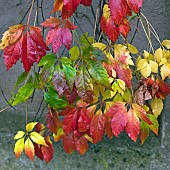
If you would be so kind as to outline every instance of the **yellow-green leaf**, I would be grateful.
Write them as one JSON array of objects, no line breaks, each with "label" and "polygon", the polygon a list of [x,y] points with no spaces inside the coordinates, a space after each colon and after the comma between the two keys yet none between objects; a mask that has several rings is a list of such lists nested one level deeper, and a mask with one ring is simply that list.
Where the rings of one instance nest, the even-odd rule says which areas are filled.
[{"label": "yellow-green leaf", "polygon": [[138,53],[138,49],[133,45],[132,44],[128,44],[128,49],[131,54],[137,54]]},{"label": "yellow-green leaf", "polygon": [[169,49],[170,47],[170,40],[164,40],[162,43],[162,45]]},{"label": "yellow-green leaf", "polygon": [[33,139],[31,140],[37,144],[47,146],[48,148],[48,146],[45,141],[43,135],[42,137],[39,133],[35,132],[31,132],[30,134],[30,138]]},{"label": "yellow-green leaf", "polygon": [[15,144],[14,151],[16,159],[17,158],[20,156],[23,151],[24,147],[24,138],[22,138],[18,140],[17,141]]},{"label": "yellow-green leaf", "polygon": [[155,52],[154,57],[155,57],[157,62],[160,63],[160,62],[163,57],[163,50],[160,48],[158,48]]},{"label": "yellow-green leaf", "polygon": [[14,140],[16,140],[22,138],[25,134],[26,133],[22,131],[18,131],[14,138]]},{"label": "yellow-green leaf", "polygon": [[160,115],[163,109],[163,104],[162,100],[155,97],[155,99],[154,97],[151,103],[151,106],[153,114],[156,118]]},{"label": "yellow-green leaf", "polygon": [[119,79],[117,79],[117,81],[122,90],[125,90],[125,82],[123,80]]},{"label": "yellow-green leaf", "polygon": [[145,76],[145,78],[150,76],[151,72],[151,68],[149,64],[147,64],[145,68],[141,69],[141,73],[144,78]]},{"label": "yellow-green leaf", "polygon": [[140,70],[145,68],[145,66],[146,68],[148,64],[147,59],[140,59],[137,64],[137,70]]},{"label": "yellow-green leaf", "polygon": [[27,132],[31,132],[38,122],[30,122],[32,123],[28,123],[26,126],[26,128]]},{"label": "yellow-green leaf", "polygon": [[80,53],[79,48],[76,46],[72,47],[69,51],[70,56],[71,54],[70,58],[71,60],[75,60],[79,57]]},{"label": "yellow-green leaf", "polygon": [[154,61],[150,60],[149,63],[151,70],[153,73],[158,73],[158,64]]}]

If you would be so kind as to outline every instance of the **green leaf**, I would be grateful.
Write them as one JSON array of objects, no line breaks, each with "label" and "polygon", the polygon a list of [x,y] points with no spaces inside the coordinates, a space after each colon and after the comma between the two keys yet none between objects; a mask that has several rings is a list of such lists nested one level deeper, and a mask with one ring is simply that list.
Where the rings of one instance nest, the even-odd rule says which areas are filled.
[{"label": "green leaf", "polygon": [[31,83],[27,83],[29,84],[26,84],[19,89],[17,94],[15,98],[14,99],[14,100],[12,104],[13,106],[18,104],[22,102],[25,102],[32,94],[34,90],[34,85]]},{"label": "green leaf", "polygon": [[38,65],[40,67],[46,65],[53,65],[54,64],[56,60],[56,56],[53,54],[47,54],[47,55],[43,57],[40,61]]},{"label": "green leaf", "polygon": [[18,78],[16,83],[13,89],[14,91],[22,82],[23,84],[24,79],[25,81],[27,77],[27,73],[25,72],[21,73],[21,74]]},{"label": "green leaf", "polygon": [[66,100],[63,99],[65,98],[59,98],[58,93],[57,95],[57,91],[50,89],[49,92],[44,92],[44,98],[45,100],[49,105],[51,107],[54,109],[61,110],[59,109],[64,109],[67,105],[68,107],[68,104]]},{"label": "green leaf", "polygon": [[92,37],[90,37],[88,36],[88,32],[87,32],[80,37],[80,41],[83,45],[87,47],[90,46],[92,46],[90,45],[94,43],[94,38]]},{"label": "green leaf", "polygon": [[76,75],[76,69],[71,66],[67,64],[63,63],[62,66],[63,66],[63,70],[65,74],[67,83],[72,91],[74,83],[74,82]]},{"label": "green leaf", "polygon": [[101,63],[98,62],[94,60],[90,60],[89,58],[88,63],[88,70],[93,79],[97,82],[96,83],[103,85],[109,86],[109,82],[108,75],[106,70]]},{"label": "green leaf", "polygon": [[79,48],[76,46],[72,47],[69,51],[70,56],[71,54],[70,58],[71,60],[75,60],[79,57],[80,53]]},{"label": "green leaf", "polygon": [[146,122],[142,121],[141,120],[140,127],[140,136],[141,144],[143,144],[149,135],[150,130],[149,132],[149,126]]},{"label": "green leaf", "polygon": [[152,131],[157,135],[158,135],[159,125],[158,121],[154,115],[150,114],[147,115],[153,124],[151,125],[149,125],[150,130]]}]

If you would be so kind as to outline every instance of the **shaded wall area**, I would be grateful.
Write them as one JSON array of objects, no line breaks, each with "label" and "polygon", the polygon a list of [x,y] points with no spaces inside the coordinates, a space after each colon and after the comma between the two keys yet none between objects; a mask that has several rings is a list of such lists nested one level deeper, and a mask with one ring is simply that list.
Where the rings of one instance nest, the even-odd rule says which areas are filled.
[{"label": "shaded wall area", "polygon": [[[61,142],[54,144],[55,148],[55,155],[49,166],[37,159],[33,163],[23,154],[17,161],[14,157],[13,150],[14,144],[13,137],[18,130],[24,129],[25,123],[25,108],[23,104],[16,107],[16,110],[10,109],[0,113],[0,170],[18,170],[16,169],[25,170],[29,169],[32,170],[83,170],[102,170],[106,169],[111,170],[170,170],[170,120],[170,96],[166,101],[164,111],[159,120],[161,126],[159,136],[157,137],[153,134],[147,139],[144,145],[140,145],[139,139],[136,144],[128,138],[126,134],[122,134],[117,138],[113,138],[111,141],[105,137],[103,141],[95,145],[89,144],[89,149],[85,155],[81,156],[75,152],[71,155],[65,154]],[[149,20],[156,30],[161,40],[170,38],[170,2],[165,0],[149,0],[145,2],[141,12],[147,16]],[[28,0],[1,0],[0,13],[0,36],[11,25],[19,23],[23,17],[30,4]],[[0,85],[7,99],[10,99],[10,92],[15,83],[17,76],[23,71],[22,66],[20,63],[13,67],[10,71],[6,72],[2,56],[0,57]],[[147,49],[147,40],[140,26],[133,42],[139,49]],[[29,115],[29,121],[31,121],[36,113],[42,96],[41,94],[37,93],[33,103],[28,105]],[[52,3],[45,1],[43,8],[45,17],[48,18]],[[87,24],[83,25],[88,21],[79,20],[80,25],[84,31],[91,30],[91,34],[93,34],[92,27]],[[7,106],[2,93],[0,93],[0,109],[1,109]],[[88,15],[91,8],[84,9],[81,6],[78,10],[80,14],[82,12]],[[153,38],[155,47],[159,45],[157,43]],[[136,23],[132,21],[132,25],[136,26]],[[136,30],[132,29],[132,33]]]}]

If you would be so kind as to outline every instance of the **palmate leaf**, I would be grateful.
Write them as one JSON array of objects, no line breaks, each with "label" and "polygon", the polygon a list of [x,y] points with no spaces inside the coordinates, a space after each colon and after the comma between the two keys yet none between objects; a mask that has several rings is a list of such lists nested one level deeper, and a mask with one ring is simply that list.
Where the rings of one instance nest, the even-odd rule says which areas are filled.
[{"label": "palmate leaf", "polygon": [[13,44],[9,45],[3,50],[4,52],[4,59],[7,70],[9,69],[21,58],[26,74],[27,73],[29,72],[34,62],[38,63],[41,59],[46,53],[47,50],[49,50],[46,46],[43,40],[43,38],[41,34],[41,28],[33,26],[28,27],[27,31],[25,33],[24,31],[25,27],[23,24],[23,28],[21,34],[17,40]]},{"label": "palmate leaf", "polygon": [[41,25],[45,27],[50,28],[50,29],[46,37],[46,41],[47,47],[50,44],[52,44],[52,48],[54,53],[58,53],[57,52],[62,45],[64,45],[67,49],[71,49],[70,48],[72,41],[72,35],[70,31],[71,30],[75,30],[73,29],[78,28],[72,24],[69,20],[60,20],[57,18],[51,17],[44,22]]}]

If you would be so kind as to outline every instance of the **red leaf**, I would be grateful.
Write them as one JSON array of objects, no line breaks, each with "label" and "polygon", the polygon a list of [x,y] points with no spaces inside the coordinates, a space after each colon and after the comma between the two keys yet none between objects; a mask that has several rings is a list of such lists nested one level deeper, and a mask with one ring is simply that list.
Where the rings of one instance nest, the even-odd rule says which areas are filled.
[{"label": "red leaf", "polygon": [[126,1],[127,0],[109,0],[109,5],[111,13],[111,15],[113,19],[115,24],[118,25],[122,23],[125,18],[127,14],[128,8]]},{"label": "red leaf", "polygon": [[5,48],[4,51],[4,61],[8,71],[17,61],[18,61],[22,54],[22,42],[23,36],[19,39],[21,40],[19,40],[14,44]]},{"label": "red leaf", "polygon": [[47,45],[52,44],[52,48],[54,53],[58,53],[57,52],[62,45],[63,44],[67,49],[71,49],[70,48],[72,41],[72,35],[70,31],[71,30],[75,30],[73,29],[77,28],[77,27],[73,25],[70,21],[66,20],[60,20],[56,18],[52,17],[51,16],[49,20],[48,18],[45,22],[44,21],[41,25],[45,27],[51,28],[51,29],[48,33],[46,37],[46,43]]},{"label": "red leaf", "polygon": [[44,157],[43,159],[43,154],[41,150],[41,146],[35,143],[34,144],[35,154],[39,159],[43,161]]},{"label": "red leaf", "polygon": [[127,37],[128,34],[130,30],[130,25],[128,20],[126,19],[121,23],[123,24],[120,24],[118,28],[119,28],[119,32],[125,37]]},{"label": "red leaf", "polygon": [[131,109],[127,112],[127,123],[125,129],[126,132],[131,139],[132,139],[135,143],[140,132],[140,123],[139,119],[134,112],[133,109],[129,108]]},{"label": "red leaf", "polygon": [[126,125],[127,121],[127,112],[125,108],[123,107],[122,106],[121,110],[117,110],[117,111],[113,117],[111,121],[111,126],[113,134],[117,137],[118,137],[118,136],[124,129]]},{"label": "red leaf", "polygon": [[131,79],[132,81],[132,73],[131,69],[124,66],[125,65],[120,65],[119,63],[115,62],[114,65],[114,69],[116,72],[117,77],[122,80],[124,81],[128,88],[130,88],[132,84]]},{"label": "red leaf", "polygon": [[104,132],[104,126],[105,120],[103,115],[95,115],[92,119],[90,125],[90,134],[93,139],[93,142],[94,144],[102,140],[102,139]]},{"label": "red leaf", "polygon": [[112,139],[113,135],[112,131],[111,124],[112,117],[109,117],[105,116],[105,132],[109,138],[110,139]]},{"label": "red leaf", "polygon": [[88,115],[89,115],[89,112],[85,107],[81,109],[80,112],[80,116],[78,120],[78,131],[81,132],[86,132],[90,127],[90,121],[91,121]]},{"label": "red leaf", "polygon": [[47,147],[43,145],[42,144],[41,148],[43,154],[43,157],[47,164],[48,163],[49,163],[53,157],[54,153],[54,149],[49,136],[48,135],[45,139],[45,141],[48,146],[49,147]]},{"label": "red leaf", "polygon": [[68,110],[69,112],[64,118],[62,123],[64,132],[67,134],[70,134],[68,133],[72,132],[77,129],[78,115],[78,111],[75,107],[74,109]]},{"label": "red leaf", "polygon": [[157,85],[158,83],[159,89],[156,93],[156,95],[158,98],[165,99],[170,92],[170,88],[169,84],[168,84],[162,80],[158,78],[156,81]]},{"label": "red leaf", "polygon": [[150,125],[152,125],[152,123],[149,118],[148,118],[146,113],[144,109],[140,106],[139,105],[134,103],[133,105],[132,103],[132,107],[136,114],[138,118],[139,118],[144,121]]},{"label": "red leaf", "polygon": [[131,9],[136,13],[138,13],[140,9],[141,8],[144,1],[145,0],[126,0],[128,5],[129,5],[130,9]]},{"label": "red leaf", "polygon": [[76,9],[78,6],[81,0],[64,0],[64,5],[62,9],[62,19],[66,19],[70,17],[76,10]]},{"label": "red leaf", "polygon": [[73,133],[71,133],[67,135],[65,134],[63,138],[63,146],[66,153],[70,154],[75,150],[76,150],[75,144],[74,141]]},{"label": "red leaf", "polygon": [[79,2],[85,6],[91,6],[92,0],[81,0],[81,2]]},{"label": "red leaf", "polygon": [[62,125],[59,119],[58,114],[56,111],[51,108],[49,108],[49,111],[47,115],[46,120],[47,128],[49,128],[51,132],[52,132],[56,134],[57,134],[58,127],[59,129]]},{"label": "red leaf", "polygon": [[81,155],[85,155],[83,154],[87,151],[88,147],[87,139],[83,136],[81,136],[83,135],[78,132],[76,130],[74,133],[74,140],[76,149]]}]

